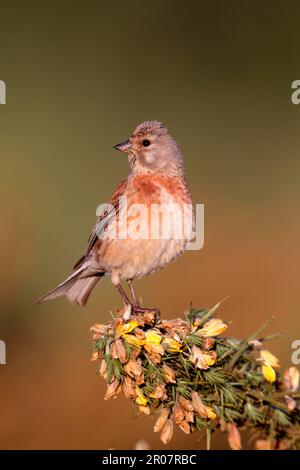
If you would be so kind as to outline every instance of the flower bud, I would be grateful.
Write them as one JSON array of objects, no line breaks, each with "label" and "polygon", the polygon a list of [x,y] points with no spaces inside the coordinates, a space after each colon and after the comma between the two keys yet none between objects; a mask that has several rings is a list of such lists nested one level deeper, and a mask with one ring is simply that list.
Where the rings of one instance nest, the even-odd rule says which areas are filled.
[{"label": "flower bud", "polygon": [[167,444],[171,439],[173,435],[173,421],[170,419],[168,419],[164,425],[161,432],[160,437],[160,438],[164,444]]}]

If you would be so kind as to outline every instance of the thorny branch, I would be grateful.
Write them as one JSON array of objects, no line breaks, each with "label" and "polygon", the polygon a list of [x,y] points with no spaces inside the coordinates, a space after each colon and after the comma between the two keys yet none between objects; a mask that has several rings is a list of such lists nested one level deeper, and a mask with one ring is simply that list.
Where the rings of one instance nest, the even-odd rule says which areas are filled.
[{"label": "thorny branch", "polygon": [[152,311],[131,315],[128,309],[119,310],[113,321],[107,325],[97,324],[92,327],[94,346],[91,360],[100,361],[99,373],[107,382],[106,400],[115,397],[122,392],[135,403],[141,413],[158,415],[154,430],[166,445],[172,437],[174,424],[187,434],[197,431],[204,431],[207,441],[207,449],[211,449],[211,434],[218,429],[227,433],[229,446],[237,451],[242,448],[240,430],[250,430],[254,437],[256,449],[300,449],[300,410],[299,371],[293,366],[280,375],[277,370],[280,366],[277,358],[264,348],[264,342],[273,337],[260,338],[261,334],[269,324],[268,321],[245,341],[220,336],[227,328],[227,324],[214,316],[220,304],[210,309],[189,309],[185,319],[162,320]]}]

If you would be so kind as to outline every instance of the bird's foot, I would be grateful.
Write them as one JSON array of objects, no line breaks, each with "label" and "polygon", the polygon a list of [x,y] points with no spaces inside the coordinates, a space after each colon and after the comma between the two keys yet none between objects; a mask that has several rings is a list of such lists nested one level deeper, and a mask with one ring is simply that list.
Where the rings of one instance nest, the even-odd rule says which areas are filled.
[{"label": "bird's foot", "polygon": [[144,307],[137,305],[132,305],[132,312],[138,314],[144,314],[151,313],[155,315],[156,319],[157,320],[155,321],[160,320],[160,309],[155,307],[154,308],[150,307]]},{"label": "bird's foot", "polygon": [[148,312],[155,313],[160,313],[160,309],[158,308],[153,308],[143,307],[136,305],[132,305],[132,311],[135,313],[144,313]]},{"label": "bird's foot", "polygon": [[160,319],[160,310],[159,308],[155,308],[143,307],[139,305],[130,303],[131,304],[127,304],[124,311],[123,316],[125,320],[128,320],[132,314],[141,314],[152,313],[156,315],[157,320]]}]

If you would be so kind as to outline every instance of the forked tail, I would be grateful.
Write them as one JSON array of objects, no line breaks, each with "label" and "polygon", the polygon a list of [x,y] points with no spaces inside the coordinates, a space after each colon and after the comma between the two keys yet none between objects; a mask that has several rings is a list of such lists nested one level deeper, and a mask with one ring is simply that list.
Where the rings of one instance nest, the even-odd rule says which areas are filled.
[{"label": "forked tail", "polygon": [[37,304],[54,299],[61,296],[66,296],[70,302],[76,305],[83,306],[86,304],[89,297],[92,291],[96,285],[100,280],[103,277],[104,273],[100,272],[91,271],[90,267],[86,263],[82,263],[84,264],[71,274],[65,281],[60,284],[54,289],[44,295],[36,301],[36,305]]}]

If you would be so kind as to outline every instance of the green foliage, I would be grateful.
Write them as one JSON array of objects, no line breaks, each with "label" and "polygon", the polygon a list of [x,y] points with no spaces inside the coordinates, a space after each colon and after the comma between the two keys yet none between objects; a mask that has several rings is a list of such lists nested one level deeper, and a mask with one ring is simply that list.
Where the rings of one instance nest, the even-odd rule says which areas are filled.
[{"label": "green foliage", "polygon": [[[207,430],[207,447],[210,447],[211,433],[219,429],[228,431],[233,424],[238,429],[248,429],[254,432],[259,443],[272,448],[300,449],[300,433],[299,392],[286,388],[281,376],[277,373],[275,382],[263,373],[261,351],[264,347],[262,333],[268,324],[266,323],[247,339],[239,340],[220,336],[219,332],[226,330],[226,325],[218,319],[213,320],[219,304],[211,309],[199,309],[191,308],[186,315],[187,321],[177,319],[164,322],[155,316],[132,316],[128,321],[119,316],[115,322],[103,328],[106,333],[95,340],[94,351],[107,362],[104,375],[109,388],[116,386],[111,396],[115,396],[123,388],[125,395],[129,380],[132,387],[129,395],[140,407],[140,411],[150,415],[160,410],[168,410],[169,417],[186,433],[198,430]],[[119,359],[111,356],[111,347],[118,342]],[[198,408],[193,401],[193,397],[196,392],[205,411]],[[156,344],[146,343],[149,332],[155,336]],[[127,338],[128,324],[130,332],[132,344]],[[215,331],[211,330],[213,324]]]}]

